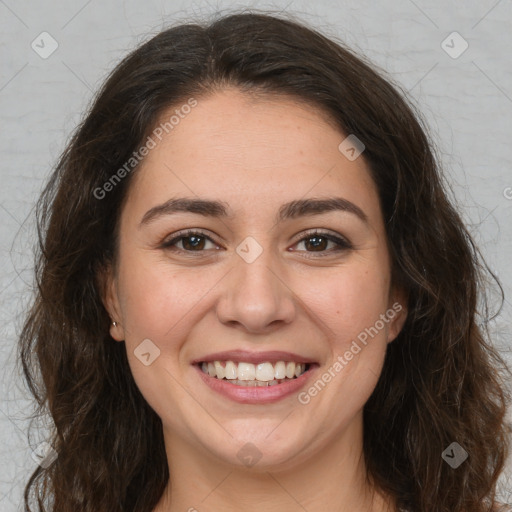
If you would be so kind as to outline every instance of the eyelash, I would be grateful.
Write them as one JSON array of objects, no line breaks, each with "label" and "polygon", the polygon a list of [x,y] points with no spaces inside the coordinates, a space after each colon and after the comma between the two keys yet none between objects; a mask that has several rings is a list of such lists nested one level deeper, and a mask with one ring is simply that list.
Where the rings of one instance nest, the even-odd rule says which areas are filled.
[{"label": "eyelash", "polygon": [[[315,237],[321,237],[337,244],[338,248],[324,251],[298,251],[301,252],[312,253],[316,255],[312,257],[323,257],[331,255],[334,251],[336,253],[353,249],[352,243],[345,239],[331,234],[328,232],[314,229],[306,232],[302,238],[297,241],[294,245]],[[188,255],[204,252],[206,250],[193,251],[177,248],[173,246],[180,240],[194,236],[198,236],[203,237],[217,245],[215,241],[205,233],[200,230],[184,230],[186,231],[179,232],[171,239],[163,243],[160,248],[169,250],[182,252]],[[313,256],[305,256],[309,258]]]}]

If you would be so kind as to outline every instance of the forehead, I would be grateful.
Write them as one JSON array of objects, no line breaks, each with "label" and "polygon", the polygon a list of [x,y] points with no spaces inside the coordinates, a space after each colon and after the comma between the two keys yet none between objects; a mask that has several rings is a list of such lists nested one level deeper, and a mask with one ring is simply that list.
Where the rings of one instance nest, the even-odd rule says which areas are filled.
[{"label": "forehead", "polygon": [[[173,128],[163,132],[160,140],[153,135],[156,145],[145,158],[133,179],[128,202],[137,207],[165,201],[177,195],[196,196],[222,199],[241,212],[251,205],[257,205],[259,209],[306,197],[318,197],[340,195],[363,204],[369,217],[380,214],[378,195],[364,159],[349,160],[339,151],[339,145],[346,137],[324,113],[313,106],[289,97],[275,96],[253,97],[236,90],[226,90],[197,100],[197,105],[180,116],[174,116]],[[171,107],[161,115],[160,122],[165,124],[180,106]]]}]

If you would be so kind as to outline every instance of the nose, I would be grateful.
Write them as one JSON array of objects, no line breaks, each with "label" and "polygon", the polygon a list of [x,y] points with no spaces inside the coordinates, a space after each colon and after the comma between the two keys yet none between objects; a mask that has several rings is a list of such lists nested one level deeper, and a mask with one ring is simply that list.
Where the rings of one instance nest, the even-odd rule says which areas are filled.
[{"label": "nose", "polygon": [[222,323],[240,328],[252,333],[261,332],[265,333],[288,324],[292,322],[296,314],[296,303],[293,292],[288,286],[280,266],[274,261],[270,250],[264,250],[260,256],[254,261],[248,262],[237,254],[233,255],[234,261],[234,267],[222,282],[223,287],[217,306],[217,317]]}]

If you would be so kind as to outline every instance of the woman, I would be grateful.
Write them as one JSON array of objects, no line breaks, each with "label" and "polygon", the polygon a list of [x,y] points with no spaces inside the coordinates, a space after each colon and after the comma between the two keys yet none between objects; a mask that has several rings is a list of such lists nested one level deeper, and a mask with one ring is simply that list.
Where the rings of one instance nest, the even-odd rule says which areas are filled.
[{"label": "woman", "polygon": [[26,378],[43,411],[47,407],[55,424],[52,462],[37,468],[24,492],[28,511],[32,492],[38,491],[38,510],[171,512],[196,510],[481,512],[497,510],[496,484],[508,454],[510,430],[504,419],[509,393],[502,379],[508,369],[476,321],[482,263],[469,235],[445,193],[430,144],[418,120],[397,89],[352,52],[299,23],[267,15],[241,14],[220,18],[208,26],[184,25],[162,32],[123,60],[110,76],[58,164],[39,204],[41,251],[37,269],[38,293],[20,339],[20,354]]}]

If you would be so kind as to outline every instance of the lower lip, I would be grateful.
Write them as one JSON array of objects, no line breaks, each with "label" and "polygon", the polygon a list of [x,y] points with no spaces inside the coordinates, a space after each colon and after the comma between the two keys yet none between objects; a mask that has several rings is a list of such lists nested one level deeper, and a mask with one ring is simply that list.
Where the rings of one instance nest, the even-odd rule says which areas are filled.
[{"label": "lower lip", "polygon": [[312,364],[308,370],[298,377],[289,381],[271,386],[242,386],[229,383],[229,381],[212,377],[205,373],[198,365],[194,365],[199,374],[201,379],[213,390],[226,397],[237,402],[247,404],[262,404],[273,403],[298,392],[307,382],[318,367],[318,365]]}]

